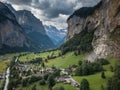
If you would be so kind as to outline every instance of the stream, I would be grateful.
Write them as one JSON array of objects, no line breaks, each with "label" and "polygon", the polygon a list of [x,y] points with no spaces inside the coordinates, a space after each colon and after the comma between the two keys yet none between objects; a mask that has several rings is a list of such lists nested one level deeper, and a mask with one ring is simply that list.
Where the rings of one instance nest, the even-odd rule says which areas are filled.
[{"label": "stream", "polygon": [[[3,90],[8,90],[9,79],[10,73],[10,67],[8,67],[5,74],[5,85]],[[16,57],[15,62],[16,63],[18,59],[18,57]]]},{"label": "stream", "polygon": [[6,71],[5,77],[6,79],[5,78],[5,83],[4,90],[9,90],[7,88],[9,83],[9,79],[10,71],[10,67],[8,67]]}]

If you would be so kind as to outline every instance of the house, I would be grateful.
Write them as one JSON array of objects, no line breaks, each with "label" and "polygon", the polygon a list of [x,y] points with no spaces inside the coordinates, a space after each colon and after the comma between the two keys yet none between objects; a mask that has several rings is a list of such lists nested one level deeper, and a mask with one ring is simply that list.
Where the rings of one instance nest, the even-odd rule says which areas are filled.
[{"label": "house", "polygon": [[4,79],[5,77],[5,75],[4,74],[0,74],[0,79]]}]

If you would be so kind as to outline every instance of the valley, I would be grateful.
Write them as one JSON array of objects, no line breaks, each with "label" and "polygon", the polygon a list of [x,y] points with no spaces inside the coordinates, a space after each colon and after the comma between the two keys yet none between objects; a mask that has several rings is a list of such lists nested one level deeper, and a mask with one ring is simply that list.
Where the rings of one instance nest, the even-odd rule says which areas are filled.
[{"label": "valley", "polygon": [[[8,64],[5,64],[1,63],[0,65],[5,66],[3,67],[10,65],[11,67],[10,79],[9,88],[12,84],[12,88],[16,88],[16,90],[32,90],[33,86],[34,87],[38,90],[48,90],[48,81],[45,80],[45,84],[40,84],[41,78],[45,78],[44,74],[45,75],[51,75],[56,73],[57,74],[53,77],[55,78],[62,77],[67,77],[71,76],[75,82],[79,83],[81,82],[83,78],[85,78],[89,81],[91,90],[100,90],[100,89],[102,85],[105,89],[106,88],[107,78],[112,77],[113,75],[113,71],[112,73],[110,67],[116,65],[117,61],[118,63],[117,59],[111,58],[106,59],[111,63],[107,65],[103,65],[104,70],[106,78],[105,79],[101,78],[101,72],[98,72],[91,75],[80,76],[76,76],[75,73],[75,69],[77,68],[79,61],[83,61],[82,62],[85,60],[85,56],[87,56],[87,54],[79,55],[75,56],[74,52],[69,52],[64,55],[61,55],[61,51],[59,50],[51,50],[49,51],[33,53],[31,52],[26,52],[9,55],[4,55],[6,56],[10,56],[10,58],[17,55],[18,56],[18,60],[17,62],[13,60],[11,64],[13,65],[11,66],[9,61]],[[55,86],[53,88],[53,90],[60,90],[58,89],[62,87],[66,90],[69,88],[69,90],[78,90],[77,87],[72,85],[71,80],[72,79],[66,78],[65,80],[69,80],[65,83],[64,78],[62,82],[57,82],[58,79],[54,79],[56,80]],[[29,79],[33,78],[33,81],[30,82],[24,86],[23,85],[23,81]],[[7,70],[5,69],[0,69],[4,72]],[[6,62],[9,60],[5,60]],[[21,80],[18,78],[22,78]],[[1,81],[2,83],[2,78]],[[10,90],[12,89],[7,89]],[[5,80],[4,78],[3,80]],[[66,72],[68,73],[65,73]],[[97,83],[98,82],[100,83]]]},{"label": "valley", "polygon": [[0,90],[120,90],[120,0],[58,0],[5,0],[1,0],[0,3]]}]

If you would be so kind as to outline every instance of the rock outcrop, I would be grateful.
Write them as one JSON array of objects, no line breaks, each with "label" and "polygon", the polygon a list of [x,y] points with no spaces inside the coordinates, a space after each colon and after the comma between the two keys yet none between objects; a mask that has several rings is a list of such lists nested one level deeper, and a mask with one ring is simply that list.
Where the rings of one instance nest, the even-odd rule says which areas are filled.
[{"label": "rock outcrop", "polygon": [[73,13],[74,14],[70,16],[67,21],[68,23],[68,27],[67,40],[68,40],[74,36],[76,34],[78,34],[83,30],[87,28],[87,29],[89,32],[94,30],[94,38],[92,42],[93,50],[97,57],[108,57],[106,56],[115,57],[120,57],[120,0],[101,0],[96,6],[92,7],[85,7],[78,10]]},{"label": "rock outcrop", "polygon": [[3,48],[7,46],[8,47],[12,48],[17,47],[21,48],[24,47],[30,47],[28,43],[27,39],[21,27],[18,23],[14,15],[9,9],[9,8],[2,3],[0,2],[0,52],[4,52],[5,51],[1,51],[1,49],[4,50]]}]

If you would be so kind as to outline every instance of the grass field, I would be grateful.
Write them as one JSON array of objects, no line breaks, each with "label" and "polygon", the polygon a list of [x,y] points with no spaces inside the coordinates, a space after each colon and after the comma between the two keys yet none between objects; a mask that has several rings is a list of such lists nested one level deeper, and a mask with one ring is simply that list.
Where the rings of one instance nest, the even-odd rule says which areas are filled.
[{"label": "grass field", "polygon": [[[110,71],[110,66],[114,66],[116,64],[117,60],[112,58],[108,58],[108,59],[110,63],[109,65],[105,65],[102,67],[106,70],[105,73],[106,79],[102,79],[101,76],[101,72],[96,73],[92,75],[84,76],[73,76],[73,77],[76,81],[80,83],[83,78],[85,78],[89,81],[90,87],[91,90],[101,90],[101,86],[103,85],[105,89],[106,88],[107,78],[111,77],[112,75],[113,77],[113,72]],[[74,52],[70,52],[66,54],[66,55],[58,57],[57,58],[48,60],[48,61],[49,62],[45,63],[46,67],[52,67],[53,65],[59,68],[66,68],[70,65],[78,64],[79,59],[80,60],[84,60],[85,55],[80,55],[76,56],[75,57]],[[39,57],[46,58],[47,56],[52,54],[53,52],[45,52],[43,53],[37,54],[31,53],[27,55],[20,57],[21,62],[22,61],[35,58]],[[39,90],[48,90],[48,86],[47,85],[43,86],[41,86],[40,87],[39,82],[37,82],[35,83],[30,85],[25,88],[19,88],[16,90],[31,90],[34,85],[36,85],[36,89]],[[77,89],[70,85],[62,83],[57,83],[53,88],[53,90],[55,90],[62,86],[62,88],[63,86],[65,90],[77,90]],[[54,51],[54,56],[55,55],[57,56],[59,52],[60,51]]]},{"label": "grass field", "polygon": [[41,58],[46,59],[48,57],[46,56],[51,56],[52,52],[53,54],[53,56],[58,56],[58,55],[60,52],[60,50],[56,50],[56,51],[45,52],[34,54],[36,53],[28,53],[27,55],[23,56],[22,56],[18,59],[21,61],[26,61],[30,60],[41,57]]},{"label": "grass field", "polygon": [[[73,77],[76,81],[80,83],[83,78],[87,79],[90,85],[90,90],[102,90],[101,87],[102,84],[105,88],[106,86],[107,79],[106,81],[106,79],[102,79],[101,77],[101,73],[95,73],[97,74],[86,76],[75,76]],[[112,76],[114,74],[112,72],[108,71],[106,71],[105,74],[107,78]]]},{"label": "grass field", "polygon": [[10,63],[13,57],[18,55],[18,53],[12,53],[14,54],[10,54],[0,55],[0,73],[4,73],[6,69]]},{"label": "grass field", "polygon": [[[113,74],[110,70],[110,66],[114,66],[116,64],[117,60],[113,58],[108,58],[108,59],[110,63],[109,65],[104,65],[103,67],[106,71],[105,70],[106,79],[102,79],[101,76],[101,72],[97,73],[93,75],[85,76],[73,76],[74,79],[80,83],[83,78],[85,78],[89,81],[91,90],[101,90],[101,85],[103,85],[106,89],[107,78],[111,77]],[[84,56],[86,55],[82,55],[76,56],[72,53],[74,52],[69,52],[71,53],[67,53],[64,58],[60,57],[54,59],[49,61],[46,65],[49,67],[51,67],[53,65],[60,68],[65,68],[69,66],[70,65],[77,64],[79,60],[84,60]],[[63,85],[65,84],[61,84],[61,86]]]},{"label": "grass field", "polygon": [[[39,85],[39,82],[35,82],[37,83],[34,83],[30,85],[26,86],[28,87],[21,87],[16,89],[19,90],[32,90],[32,88],[35,84],[36,86],[36,90],[49,90],[47,85],[42,85],[44,86]],[[76,88],[68,84],[58,83],[53,87],[53,90],[58,90],[58,88],[62,86],[62,88],[63,86],[65,90],[78,90]]]},{"label": "grass field", "polygon": [[62,87],[60,86],[64,87],[64,90],[76,90],[78,89],[74,87],[69,84],[57,83],[59,84],[56,84],[53,88],[53,90],[60,90],[58,88]]},{"label": "grass field", "polygon": [[106,79],[102,79],[101,76],[101,72],[97,73],[93,75],[83,76],[73,76],[73,77],[76,81],[80,83],[83,78],[87,79],[90,84],[90,89],[93,90],[102,90],[101,87],[101,85],[105,86],[103,87],[106,88],[107,78],[112,77],[113,76],[113,72],[110,71],[110,66],[112,65],[113,66],[117,63],[117,59],[109,58],[108,59],[110,63],[111,64],[105,65],[102,67],[106,70],[105,73]]},{"label": "grass field", "polygon": [[10,60],[2,60],[4,61],[0,60],[0,73],[4,73],[6,69],[10,63]]},{"label": "grass field", "polygon": [[73,52],[70,52],[68,53],[63,57],[64,56],[58,57],[54,59],[49,60],[47,64],[46,62],[46,66],[48,67],[52,67],[53,65],[60,68],[66,68],[70,65],[78,64],[79,59],[80,60],[84,60],[85,55],[81,55],[75,56]]},{"label": "grass field", "polygon": [[3,88],[4,82],[5,79],[0,79],[0,86],[0,90],[3,90],[1,88]]},{"label": "grass field", "polygon": [[39,82],[35,82],[37,83],[34,83],[30,85],[29,85],[26,87],[22,87],[15,89],[18,90],[32,90],[32,88],[35,84],[36,86],[36,90],[48,90],[48,86],[47,85],[41,86],[40,87]]}]

